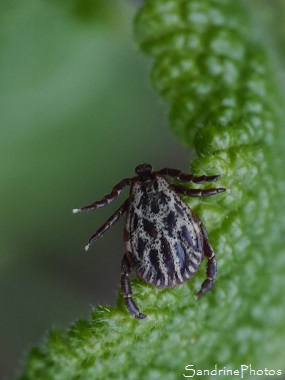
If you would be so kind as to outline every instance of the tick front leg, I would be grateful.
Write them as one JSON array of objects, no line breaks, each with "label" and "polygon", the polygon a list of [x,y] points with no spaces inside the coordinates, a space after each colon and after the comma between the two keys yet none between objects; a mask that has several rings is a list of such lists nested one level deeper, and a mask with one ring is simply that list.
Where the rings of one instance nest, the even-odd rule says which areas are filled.
[{"label": "tick front leg", "polygon": [[220,175],[208,176],[204,175],[200,176],[195,176],[191,174],[183,173],[182,171],[175,169],[169,168],[165,168],[153,173],[155,174],[166,175],[179,180],[182,181],[195,183],[200,184],[198,183],[210,182],[214,182],[218,180],[221,176]]},{"label": "tick front leg", "polygon": [[180,185],[171,185],[171,188],[176,192],[180,194],[192,197],[210,196],[223,192],[227,191],[226,190],[225,188],[221,188],[201,189],[190,189]]},{"label": "tick front leg", "polygon": [[129,202],[128,198],[111,217],[96,231],[94,235],[92,235],[88,242],[89,243],[85,246],[85,250],[87,251],[92,243],[93,243],[100,237],[122,216],[127,209],[128,207],[128,200]]},{"label": "tick front leg", "polygon": [[73,209],[73,213],[77,213],[83,211],[90,211],[103,207],[107,205],[117,198],[125,187],[131,185],[132,178],[127,178],[125,179],[124,179],[114,186],[111,192],[103,197],[101,200],[93,202],[93,203],[87,206],[77,209]]},{"label": "tick front leg", "polygon": [[132,297],[132,292],[131,285],[129,277],[131,268],[130,265],[129,261],[126,254],[125,254],[122,261],[121,268],[121,287],[126,306],[130,313],[134,315],[137,319],[142,319],[146,317],[146,315],[140,312],[138,307],[134,301]]},{"label": "tick front leg", "polygon": [[200,223],[202,231],[203,236],[203,240],[204,252],[207,259],[206,279],[201,286],[200,290],[199,291],[196,295],[199,297],[203,295],[212,289],[214,285],[216,277],[217,267],[215,255],[213,250],[208,240],[208,235],[206,230],[202,223]]}]

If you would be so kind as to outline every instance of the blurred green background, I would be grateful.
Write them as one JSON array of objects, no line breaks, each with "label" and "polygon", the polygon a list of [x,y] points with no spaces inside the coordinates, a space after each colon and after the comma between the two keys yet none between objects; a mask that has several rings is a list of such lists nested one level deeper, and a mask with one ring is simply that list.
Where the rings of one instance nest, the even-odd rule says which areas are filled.
[{"label": "blurred green background", "polygon": [[147,60],[134,49],[132,38],[132,22],[137,3],[129,1],[82,1],[14,0],[0,5],[0,94],[1,138],[0,142],[1,206],[0,323],[0,379],[11,378],[21,366],[25,353],[33,344],[37,345],[50,327],[66,327],[78,318],[88,318],[91,305],[110,303],[115,305],[120,273],[120,263],[124,250],[122,238],[123,226],[122,220],[85,254],[84,247],[89,237],[123,201],[127,195],[122,195],[115,204],[91,214],[72,215],[72,208],[85,205],[103,196],[122,178],[134,175],[134,167],[142,161],[151,162],[157,168],[170,165],[187,169],[188,153],[178,145],[167,126],[164,107],[149,85]]},{"label": "blurred green background", "polygon": [[[100,198],[122,178],[132,176],[136,165],[144,161],[152,163],[156,168],[171,166],[186,169],[190,154],[178,144],[167,125],[165,107],[151,88],[148,77],[150,62],[134,49],[132,38],[132,20],[139,1],[123,0],[11,0],[0,4],[0,104],[1,126],[0,153],[1,197],[0,322],[0,379],[11,378],[21,366],[26,350],[39,342],[50,327],[66,327],[78,318],[87,318],[92,305],[109,303],[115,304],[120,274],[120,264],[124,249],[122,239],[123,223],[122,219],[85,254],[84,247],[89,237],[123,201],[127,195],[123,195],[112,205],[91,214],[72,215],[72,208],[82,206]],[[279,26],[285,9],[281,1],[276,1],[269,16],[264,3],[264,20],[268,17],[268,23],[276,23],[276,17],[280,17]],[[285,29],[279,28],[276,37],[276,47],[281,49]]]}]

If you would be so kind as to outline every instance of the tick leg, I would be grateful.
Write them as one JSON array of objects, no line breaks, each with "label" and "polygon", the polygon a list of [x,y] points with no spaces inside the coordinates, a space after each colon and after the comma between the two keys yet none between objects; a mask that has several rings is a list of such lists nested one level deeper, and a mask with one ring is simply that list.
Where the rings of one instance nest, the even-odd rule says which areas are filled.
[{"label": "tick leg", "polygon": [[179,170],[170,168],[165,168],[158,171],[154,172],[154,174],[166,175],[179,180],[183,181],[196,183],[213,182],[217,181],[221,176],[220,175],[208,176],[203,175],[201,176],[195,176],[191,174],[186,174]]},{"label": "tick leg", "polygon": [[132,292],[131,285],[129,277],[131,268],[130,265],[129,261],[126,254],[125,254],[122,261],[121,268],[121,287],[126,306],[130,313],[134,315],[137,319],[142,319],[146,317],[146,315],[140,312],[138,307],[134,301],[132,297]]},{"label": "tick leg", "polygon": [[210,196],[223,192],[227,191],[226,190],[225,188],[221,188],[201,189],[190,189],[180,185],[171,185],[171,188],[177,193],[192,197],[209,196]]},{"label": "tick leg", "polygon": [[127,199],[104,224],[96,231],[94,235],[92,235],[88,242],[89,243],[85,246],[85,250],[87,251],[92,243],[93,243],[107,231],[123,214],[127,209],[128,205],[128,199]]},{"label": "tick leg", "polygon": [[202,231],[203,236],[203,240],[204,252],[207,259],[206,279],[201,286],[200,290],[199,291],[196,295],[199,297],[203,295],[212,289],[214,285],[216,277],[217,267],[215,255],[213,250],[208,240],[208,235],[206,230],[202,223],[200,223]]},{"label": "tick leg", "polygon": [[127,178],[125,179],[124,179],[114,186],[111,192],[103,197],[101,200],[93,202],[93,203],[87,206],[77,209],[73,209],[73,213],[77,213],[83,211],[90,211],[103,207],[107,205],[117,198],[122,191],[125,187],[131,185],[132,178]]}]

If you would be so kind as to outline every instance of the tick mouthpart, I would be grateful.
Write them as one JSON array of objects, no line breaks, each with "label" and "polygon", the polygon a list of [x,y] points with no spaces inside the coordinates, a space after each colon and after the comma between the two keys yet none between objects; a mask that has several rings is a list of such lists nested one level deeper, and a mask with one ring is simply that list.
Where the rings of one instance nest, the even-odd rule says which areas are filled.
[{"label": "tick mouthpart", "polygon": [[145,180],[149,178],[152,172],[152,166],[150,164],[146,163],[143,163],[139,165],[135,168],[136,175],[137,174],[141,180]]}]

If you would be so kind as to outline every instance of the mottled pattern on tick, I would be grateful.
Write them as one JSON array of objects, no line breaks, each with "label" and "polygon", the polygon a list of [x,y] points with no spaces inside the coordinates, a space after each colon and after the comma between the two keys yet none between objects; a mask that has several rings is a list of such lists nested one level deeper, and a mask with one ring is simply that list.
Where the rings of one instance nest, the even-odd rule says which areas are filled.
[{"label": "mottled pattern on tick", "polygon": [[171,188],[167,180],[157,175],[155,179],[144,181],[135,181],[130,192],[131,196],[127,213],[125,231],[126,243],[127,255],[138,275],[148,283],[160,287],[171,287],[183,283],[195,274],[204,257],[203,250],[203,237],[199,220],[175,192]]}]

